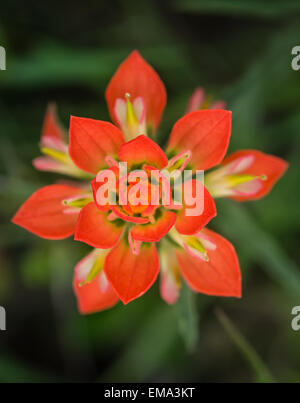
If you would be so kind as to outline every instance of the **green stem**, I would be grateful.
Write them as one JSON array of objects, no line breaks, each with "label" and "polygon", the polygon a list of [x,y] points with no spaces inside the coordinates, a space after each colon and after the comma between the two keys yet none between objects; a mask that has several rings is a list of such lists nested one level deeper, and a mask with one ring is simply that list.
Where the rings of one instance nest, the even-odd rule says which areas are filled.
[{"label": "green stem", "polygon": [[218,309],[215,312],[218,319],[224,329],[230,337],[233,342],[240,351],[249,365],[252,369],[256,376],[256,382],[275,382],[269,370],[261,358],[255,350],[246,339],[239,331],[225,313],[222,310]]}]

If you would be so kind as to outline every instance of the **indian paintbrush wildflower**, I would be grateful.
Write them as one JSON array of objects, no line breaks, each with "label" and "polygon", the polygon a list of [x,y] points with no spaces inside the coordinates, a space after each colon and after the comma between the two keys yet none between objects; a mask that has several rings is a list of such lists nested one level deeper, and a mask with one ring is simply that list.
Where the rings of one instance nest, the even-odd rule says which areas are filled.
[{"label": "indian paintbrush wildflower", "polygon": [[[220,235],[206,227],[210,220],[216,216],[215,197],[226,197],[240,201],[262,198],[268,193],[287,168],[288,164],[282,159],[253,150],[241,150],[230,155],[224,159],[228,146],[231,130],[231,112],[225,110],[223,100],[211,105],[206,99],[203,89],[198,88],[192,96],[186,113],[173,127],[165,153],[154,140],[166,102],[166,91],[158,75],[137,51],[133,51],[119,67],[106,89],[106,98],[110,114],[114,123],[72,116],[70,121],[69,140],[67,144],[63,130],[57,121],[53,105],[47,111],[41,137],[41,151],[46,155],[32,161],[37,170],[53,171],[91,182],[75,185],[54,184],[38,190],[22,205],[12,221],[40,237],[51,239],[61,239],[74,235],[76,240],[84,242],[93,247],[92,251],[78,263],[75,269],[73,285],[80,313],[90,313],[111,307],[120,300],[125,304],[143,295],[152,285],[160,272],[160,288],[162,298],[171,305],[178,299],[182,279],[195,291],[210,295],[241,297],[241,275],[237,255],[231,243]],[[179,204],[176,195],[176,179],[168,183],[166,177],[176,171],[182,173],[188,170],[192,173],[183,184],[182,193],[197,194],[188,205],[185,196]],[[189,215],[189,208],[196,204],[201,196],[202,207],[197,214]],[[198,171],[206,171],[215,168],[205,175],[205,185],[196,175]],[[121,172],[124,164],[127,172]],[[168,202],[162,202],[167,195]]]}]

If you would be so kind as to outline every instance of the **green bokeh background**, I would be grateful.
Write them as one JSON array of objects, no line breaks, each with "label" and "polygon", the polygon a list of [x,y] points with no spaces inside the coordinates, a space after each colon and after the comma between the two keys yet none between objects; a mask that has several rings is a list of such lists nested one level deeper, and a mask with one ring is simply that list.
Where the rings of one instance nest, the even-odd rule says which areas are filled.
[{"label": "green bokeh background", "polygon": [[[291,49],[300,43],[300,2],[288,0],[250,0],[98,1],[73,2],[28,0],[27,2],[12,1],[1,4],[0,43],[7,50],[7,71],[0,71],[0,303],[7,310],[7,332],[0,332],[0,381],[146,381],[175,382],[212,381],[231,382],[276,380],[281,381],[300,381],[300,333],[291,329],[291,307],[300,304],[300,243],[299,187],[300,153],[300,71],[291,70]],[[268,197],[260,201],[240,204],[227,200],[217,201],[218,215],[211,226],[233,242],[239,255],[243,276],[243,298],[239,300],[194,295],[184,289],[179,304],[168,307],[160,298],[157,284],[144,296],[125,307],[120,304],[112,310],[86,317],[78,315],[71,285],[73,266],[90,249],[70,239],[58,242],[42,240],[10,223],[10,219],[20,204],[36,189],[59,179],[58,175],[36,172],[30,161],[39,154],[38,143],[45,109],[48,101],[57,101],[60,118],[67,128],[70,114],[105,120],[109,119],[104,97],[105,87],[118,65],[136,47],[159,73],[167,88],[168,103],[159,132],[159,140],[164,143],[173,124],[184,112],[188,98],[196,86],[201,85],[217,99],[224,99],[234,114],[230,152],[242,148],[254,148],[283,157],[290,162],[290,169]]]}]

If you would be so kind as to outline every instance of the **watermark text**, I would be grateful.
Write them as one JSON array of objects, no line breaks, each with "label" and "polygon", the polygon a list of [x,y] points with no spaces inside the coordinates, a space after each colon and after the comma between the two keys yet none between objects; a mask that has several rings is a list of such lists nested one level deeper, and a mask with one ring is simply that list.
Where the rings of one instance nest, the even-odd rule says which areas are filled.
[{"label": "watermark text", "polygon": [[5,331],[6,329],[6,311],[4,307],[0,306],[0,331]]},{"label": "watermark text", "polygon": [[2,46],[0,46],[0,70],[6,70],[6,51],[4,47]]},{"label": "watermark text", "polygon": [[300,306],[294,306],[292,309],[291,313],[294,317],[291,322],[291,326],[294,331],[296,331],[300,330]]},{"label": "watermark text", "polygon": [[296,71],[300,70],[300,46],[296,46],[292,48],[291,54],[294,56],[291,63],[291,66],[294,71]]}]

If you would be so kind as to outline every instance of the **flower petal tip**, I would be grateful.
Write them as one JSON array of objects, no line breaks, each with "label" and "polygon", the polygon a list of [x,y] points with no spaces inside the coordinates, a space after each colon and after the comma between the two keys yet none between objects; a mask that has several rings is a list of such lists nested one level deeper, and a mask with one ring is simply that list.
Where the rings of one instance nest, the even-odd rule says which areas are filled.
[{"label": "flower petal tip", "polygon": [[122,302],[126,304],[143,295],[152,285],[158,276],[159,270],[159,257],[155,245],[151,243],[142,245],[140,249],[139,255],[134,255],[131,250],[126,240],[122,239],[109,253],[105,261],[104,270],[109,282]]}]

